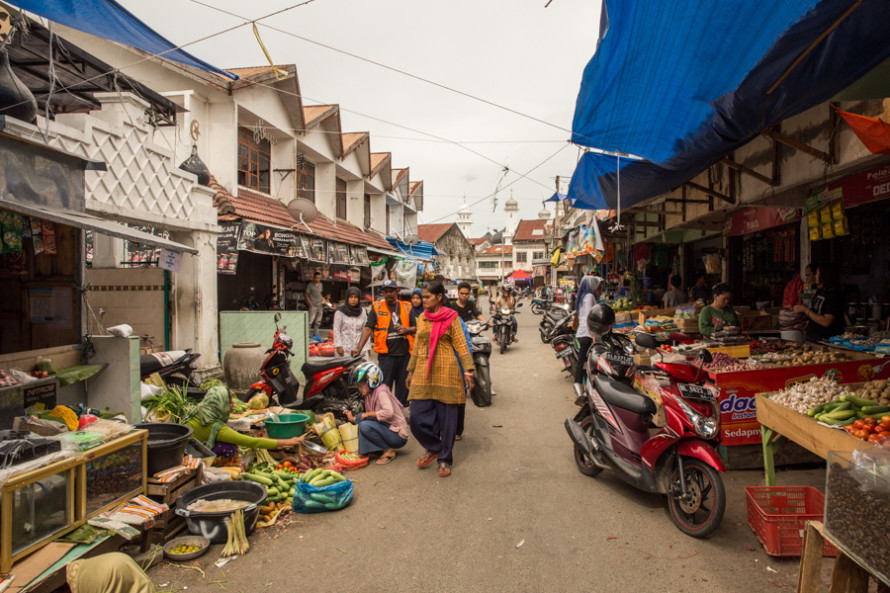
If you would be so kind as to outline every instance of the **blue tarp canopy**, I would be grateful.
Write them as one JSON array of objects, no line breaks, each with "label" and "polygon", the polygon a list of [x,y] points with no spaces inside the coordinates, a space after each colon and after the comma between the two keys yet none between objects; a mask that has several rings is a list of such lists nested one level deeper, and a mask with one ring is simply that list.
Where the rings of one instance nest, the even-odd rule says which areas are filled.
[{"label": "blue tarp canopy", "polygon": [[418,241],[412,244],[407,243],[387,236],[386,240],[401,254],[426,261],[430,261],[434,255],[439,254],[432,243],[424,241]]},{"label": "blue tarp canopy", "polygon": [[[573,141],[584,146],[643,157],[642,161],[621,158],[621,204],[624,208],[677,187],[708,167],[716,159],[745,144],[768,127],[832,98],[890,56],[890,2],[883,0],[783,0],[725,0],[720,2],[621,0],[604,0],[598,49],[585,69],[573,122]],[[569,189],[569,200],[579,199],[581,207],[614,208],[617,204],[617,157],[588,153],[580,161]]]},{"label": "blue tarp canopy", "polygon": [[13,0],[15,6],[54,22],[106,39],[139,49],[152,54],[190,66],[222,75],[236,81],[239,76],[215,67],[181,49],[152,29],[114,0]]},{"label": "blue tarp canopy", "polygon": [[553,194],[550,198],[544,200],[545,203],[550,202],[558,202],[564,200],[568,198],[567,194],[565,194],[557,192]]}]

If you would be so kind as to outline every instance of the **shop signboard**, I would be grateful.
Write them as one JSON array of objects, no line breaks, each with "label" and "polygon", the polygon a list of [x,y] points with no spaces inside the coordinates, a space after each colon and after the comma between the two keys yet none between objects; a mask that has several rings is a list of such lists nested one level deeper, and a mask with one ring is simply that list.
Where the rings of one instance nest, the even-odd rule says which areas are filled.
[{"label": "shop signboard", "polygon": [[304,257],[303,246],[298,234],[290,230],[282,229],[264,225],[253,221],[242,221],[238,245],[238,250],[288,257]]},{"label": "shop signboard", "polygon": [[333,250],[333,257],[329,262],[347,265],[350,264],[349,246],[341,243],[330,243]]},{"label": "shop signboard", "polygon": [[829,190],[839,189],[844,201],[844,205],[848,208],[876,201],[890,198],[890,163],[877,167],[845,177],[828,185]]},{"label": "shop signboard", "polygon": [[309,254],[309,259],[323,263],[327,261],[327,246],[325,240],[313,238],[311,241],[311,250]]},{"label": "shop signboard", "polygon": [[220,225],[221,231],[217,238],[217,244],[218,274],[231,275],[236,274],[238,258],[238,240],[241,227],[240,223],[226,224]]},{"label": "shop signboard", "polygon": [[734,212],[730,220],[728,236],[735,236],[747,234],[772,228],[800,220],[799,210],[793,208],[747,207]]},{"label": "shop signboard", "polygon": [[721,445],[729,446],[761,444],[760,426],[756,417],[755,395],[785,389],[797,383],[808,381],[815,377],[829,377],[841,383],[854,383],[877,379],[890,379],[890,360],[869,358],[865,355],[852,355],[857,359],[826,364],[791,367],[779,367],[737,372],[711,373],[719,392],[719,401],[722,435]]}]

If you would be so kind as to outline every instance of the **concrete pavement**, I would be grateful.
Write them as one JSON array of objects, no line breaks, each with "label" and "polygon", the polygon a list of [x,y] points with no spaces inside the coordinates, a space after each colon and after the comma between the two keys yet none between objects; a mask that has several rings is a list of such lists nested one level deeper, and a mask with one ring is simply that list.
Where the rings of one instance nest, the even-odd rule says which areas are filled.
[{"label": "concrete pavement", "polygon": [[[795,588],[799,560],[769,558],[746,523],[744,486],[762,484],[762,471],[733,471],[724,476],[728,495],[727,511],[721,528],[707,541],[685,536],[672,525],[662,496],[640,493],[605,472],[591,479],[575,469],[571,445],[561,422],[575,412],[570,380],[537,333],[538,318],[525,307],[519,317],[519,341],[503,355],[492,354],[492,378],[497,394],[492,407],[479,409],[468,403],[465,439],[456,444],[453,476],[439,479],[434,464],[420,471],[413,463],[422,451],[412,439],[393,463],[349,473],[357,492],[353,504],[340,512],[290,516],[290,526],[261,530],[251,538],[251,552],[219,569],[213,566],[221,546],[215,546],[197,563],[207,574],[162,564],[148,573],[163,590],[236,591],[292,591],[308,588],[316,591],[411,592],[441,591],[568,592],[614,591],[731,593]],[[824,469],[778,471],[778,484],[824,486]]]}]

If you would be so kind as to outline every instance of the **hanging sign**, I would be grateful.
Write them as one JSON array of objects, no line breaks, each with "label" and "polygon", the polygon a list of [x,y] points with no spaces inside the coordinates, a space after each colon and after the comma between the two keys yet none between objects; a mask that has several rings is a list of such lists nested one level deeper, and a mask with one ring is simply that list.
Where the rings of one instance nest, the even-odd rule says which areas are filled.
[{"label": "hanging sign", "polygon": [[175,272],[179,272],[181,267],[182,259],[182,253],[177,251],[160,248],[160,255],[158,265],[160,268]]},{"label": "hanging sign", "polygon": [[288,257],[304,257],[303,246],[298,234],[289,230],[276,228],[248,220],[242,221],[240,234],[238,242],[238,250]]},{"label": "hanging sign", "polygon": [[236,274],[238,258],[238,241],[241,225],[236,223],[220,225],[222,230],[217,238],[217,274],[232,275]]},{"label": "hanging sign", "polygon": [[799,220],[800,216],[798,210],[793,208],[751,207],[747,207],[734,212],[730,220],[728,236],[737,236],[764,230]]}]

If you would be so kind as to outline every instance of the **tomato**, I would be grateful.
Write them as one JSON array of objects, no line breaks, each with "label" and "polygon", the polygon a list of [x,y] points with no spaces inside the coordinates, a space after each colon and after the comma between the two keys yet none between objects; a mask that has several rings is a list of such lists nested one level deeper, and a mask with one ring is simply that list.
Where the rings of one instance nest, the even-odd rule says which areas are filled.
[{"label": "tomato", "polygon": [[278,464],[277,466],[276,464],[276,470],[280,470],[284,467],[283,466],[282,464]]},{"label": "tomato", "polygon": [[879,441],[883,440],[884,437],[880,434],[873,434],[868,437],[868,442],[873,443],[879,442]]},{"label": "tomato", "polygon": [[872,416],[867,416],[864,420],[865,424],[874,426],[873,425],[877,424],[877,420]]},{"label": "tomato", "polygon": [[869,433],[862,429],[861,429],[854,432],[853,435],[857,438],[864,440],[868,438],[869,434]]},{"label": "tomato", "polygon": [[874,428],[874,433],[877,434],[882,433],[888,430],[883,424],[877,424]]},{"label": "tomato", "polygon": [[848,425],[844,427],[844,430],[851,434],[857,430],[859,430],[853,425]]},{"label": "tomato", "polygon": [[886,427],[890,428],[890,415],[886,416],[882,416],[880,423]]},{"label": "tomato", "polygon": [[868,434],[872,434],[874,431],[875,426],[867,424],[860,430],[862,430],[868,433]]},{"label": "tomato", "polygon": [[861,429],[864,425],[864,424],[863,420],[859,419],[858,419],[854,421],[852,425],[857,429]]}]

